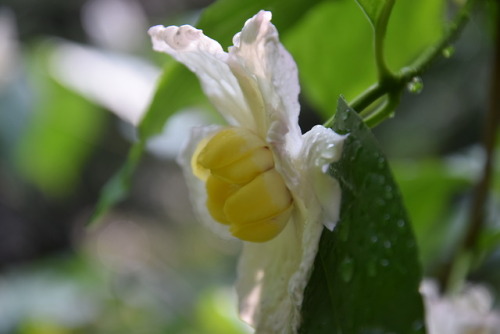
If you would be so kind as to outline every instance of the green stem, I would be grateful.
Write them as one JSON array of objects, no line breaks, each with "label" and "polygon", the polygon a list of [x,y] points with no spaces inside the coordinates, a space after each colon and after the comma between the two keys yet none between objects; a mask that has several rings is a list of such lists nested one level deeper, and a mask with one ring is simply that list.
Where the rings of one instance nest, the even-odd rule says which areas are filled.
[{"label": "green stem", "polygon": [[[387,94],[397,92],[399,96],[408,84],[414,77],[419,76],[438,58],[442,55],[443,50],[447,48],[455,40],[456,40],[469,19],[471,11],[477,0],[468,0],[459,11],[450,25],[442,39],[435,45],[431,47],[425,52],[411,65],[402,69],[395,75],[388,70],[383,57],[383,37],[377,37],[376,33],[375,50],[375,54],[380,81],[369,88],[353,100],[349,105],[358,112],[361,112],[373,103],[382,97]],[[386,25],[392,8],[392,4],[385,6],[379,25],[378,29]],[[377,125],[392,113],[387,111],[384,107],[378,111],[384,113],[379,116],[370,113],[371,118],[377,117]],[[326,126],[333,124],[333,117],[324,124]]]},{"label": "green stem", "polygon": [[387,0],[387,1],[374,27],[374,45],[375,59],[379,78],[379,82],[383,83],[387,81],[392,79],[393,75],[390,71],[385,61],[384,54],[384,44],[388,23],[392,9],[394,5],[395,0]]},{"label": "green stem", "polygon": [[370,127],[374,127],[381,123],[384,119],[391,117],[396,107],[400,101],[400,92],[394,92],[389,94],[388,99],[379,109],[372,113],[371,113],[364,118],[365,123]]}]

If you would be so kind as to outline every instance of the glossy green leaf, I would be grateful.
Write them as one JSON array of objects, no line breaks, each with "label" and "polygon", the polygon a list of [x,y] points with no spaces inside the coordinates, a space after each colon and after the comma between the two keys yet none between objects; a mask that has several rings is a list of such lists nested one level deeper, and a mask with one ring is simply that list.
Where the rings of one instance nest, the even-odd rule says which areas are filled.
[{"label": "glossy green leaf", "polygon": [[356,1],[366,15],[373,26],[374,27],[378,26],[377,25],[378,20],[383,9],[386,4],[387,4],[388,0],[356,0]]},{"label": "glossy green leaf", "polygon": [[[341,93],[349,102],[377,81],[377,75],[373,47],[373,33],[372,28],[357,4],[351,0],[338,0],[336,1],[324,2],[315,7],[299,22],[283,36],[284,43],[294,57],[298,65],[301,80],[302,90],[313,106],[327,119],[333,114],[337,98]],[[386,62],[392,70],[399,70],[410,63],[442,36],[444,20],[443,15],[444,0],[397,0],[394,6],[389,22],[385,43]]]},{"label": "glossy green leaf", "polygon": [[306,289],[302,312],[303,322],[301,333],[327,334],[344,333],[354,334],[375,333],[425,333],[422,301],[418,289],[421,277],[415,238],[398,189],[385,158],[371,132],[352,109],[340,98],[333,128],[337,133],[349,133],[341,160],[330,167],[330,174],[340,182],[342,190],[341,218],[333,232],[325,229],[322,235],[313,273]]}]

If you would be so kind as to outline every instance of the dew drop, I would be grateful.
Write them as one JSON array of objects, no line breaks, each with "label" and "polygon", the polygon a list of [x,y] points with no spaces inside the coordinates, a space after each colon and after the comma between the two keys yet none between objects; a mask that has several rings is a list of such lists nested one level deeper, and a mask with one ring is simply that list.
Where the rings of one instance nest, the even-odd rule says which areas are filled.
[{"label": "dew drop", "polygon": [[397,226],[401,228],[403,228],[405,225],[405,221],[403,219],[399,219],[397,222]]},{"label": "dew drop", "polygon": [[379,157],[377,161],[377,165],[379,169],[383,168],[385,164],[385,158],[383,157]]},{"label": "dew drop", "polygon": [[443,49],[442,53],[443,57],[447,58],[451,58],[454,54],[455,52],[455,48],[451,45]]},{"label": "dew drop", "polygon": [[352,278],[354,271],[354,261],[349,257],[345,257],[340,266],[341,275],[342,277],[345,282],[350,282]]},{"label": "dew drop", "polygon": [[392,244],[389,240],[385,240],[387,241],[384,241],[383,246],[384,244],[384,247],[388,249],[391,248]]},{"label": "dew drop", "polygon": [[413,77],[411,81],[407,84],[407,91],[413,94],[419,94],[422,92],[424,85],[422,79],[418,76],[414,77]]},{"label": "dew drop", "polygon": [[374,244],[378,242],[378,237],[375,235],[374,235],[370,237],[371,242]]},{"label": "dew drop", "polygon": [[389,264],[389,260],[385,259],[381,259],[380,262],[380,263],[383,267],[387,267]]},{"label": "dew drop", "polygon": [[380,207],[382,207],[386,205],[386,201],[384,199],[380,198],[376,198],[375,200],[375,204]]},{"label": "dew drop", "polygon": [[342,120],[345,121],[349,118],[349,114],[350,110],[349,109],[345,111],[342,115]]}]

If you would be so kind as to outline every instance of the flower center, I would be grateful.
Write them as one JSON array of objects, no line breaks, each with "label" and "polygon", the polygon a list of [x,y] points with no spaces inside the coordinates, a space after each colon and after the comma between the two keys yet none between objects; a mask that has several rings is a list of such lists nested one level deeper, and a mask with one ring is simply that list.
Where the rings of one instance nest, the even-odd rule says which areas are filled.
[{"label": "flower center", "polygon": [[242,128],[230,127],[220,131],[207,141],[202,143],[193,157],[192,163],[195,174],[206,181],[206,188],[208,196],[206,204],[209,212],[214,219],[220,223],[229,225],[231,234],[243,240],[255,242],[264,242],[276,237],[283,229],[290,218],[293,207],[293,199],[280,174],[275,170],[273,155],[266,142],[249,130]]}]

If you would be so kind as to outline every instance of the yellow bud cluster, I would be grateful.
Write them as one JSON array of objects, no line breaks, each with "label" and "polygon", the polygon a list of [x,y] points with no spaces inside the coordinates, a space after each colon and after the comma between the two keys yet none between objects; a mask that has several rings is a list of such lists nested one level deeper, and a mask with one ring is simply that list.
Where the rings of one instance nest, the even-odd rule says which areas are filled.
[{"label": "yellow bud cluster", "polygon": [[193,158],[192,164],[195,174],[206,181],[206,188],[208,196],[206,205],[210,214],[217,221],[228,226],[232,235],[246,241],[264,242],[273,238],[281,232],[290,218],[293,207],[293,199],[280,174],[275,170],[273,155],[265,141],[249,130],[244,128],[230,127],[220,131],[207,141],[201,143]]}]

